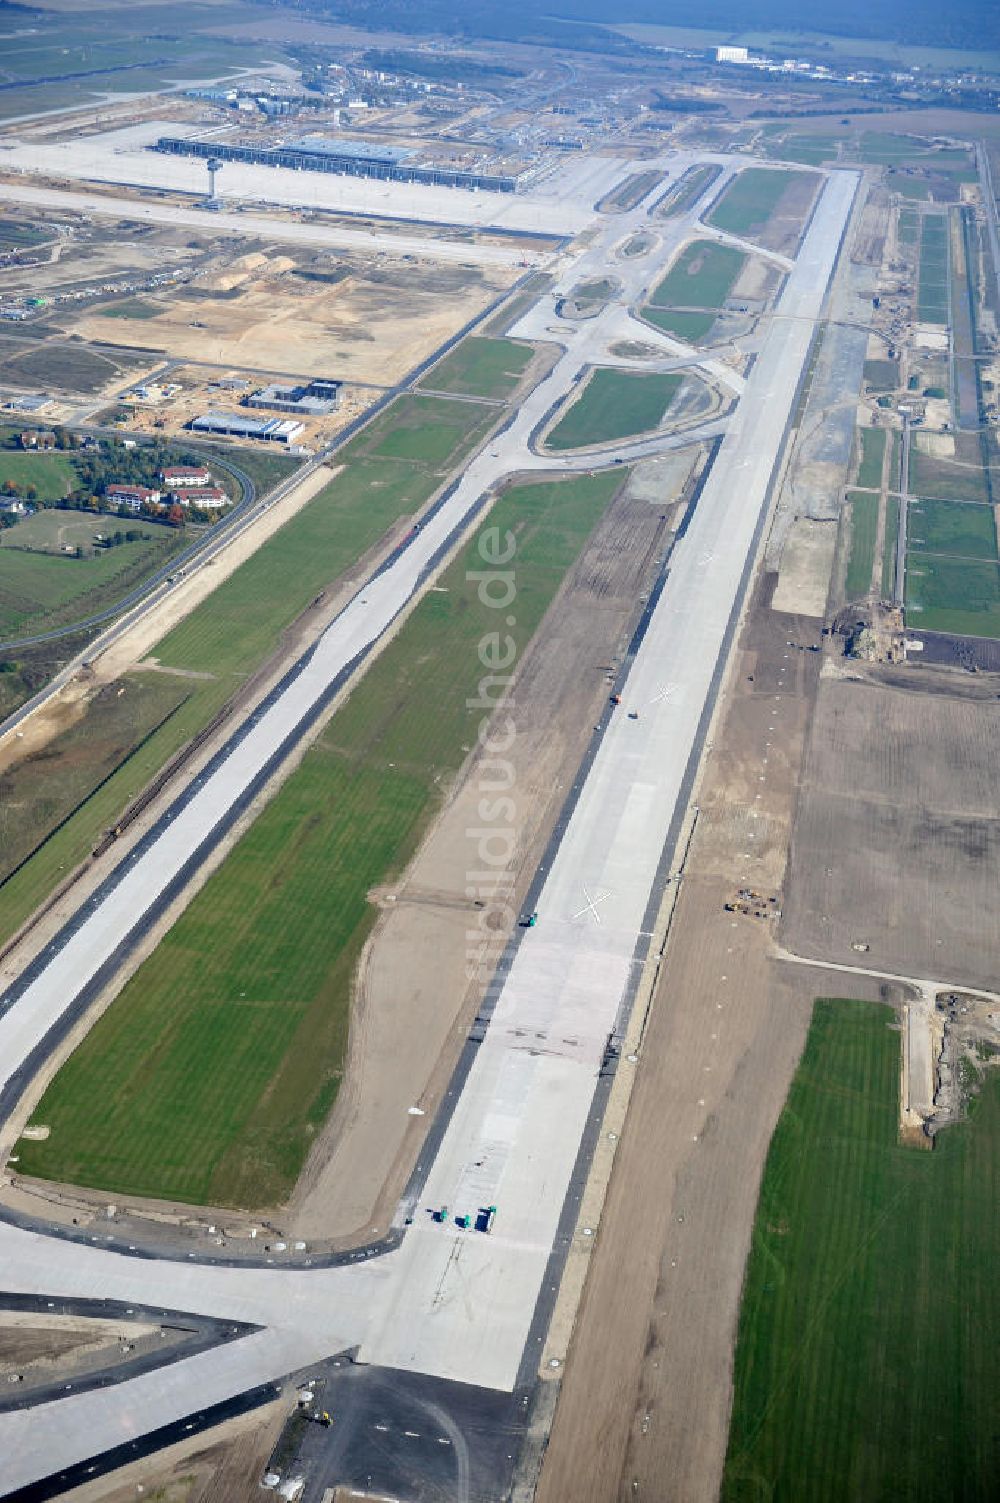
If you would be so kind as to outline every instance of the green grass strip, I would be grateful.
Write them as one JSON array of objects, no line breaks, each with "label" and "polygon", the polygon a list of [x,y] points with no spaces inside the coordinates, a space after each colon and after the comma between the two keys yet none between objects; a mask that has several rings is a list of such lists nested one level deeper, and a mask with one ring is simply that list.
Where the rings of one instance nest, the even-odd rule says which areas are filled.
[{"label": "green grass strip", "polygon": [[871,489],[879,489],[881,485],[886,439],[885,429],[873,428],[860,429],[861,454],[856,483],[861,487]]},{"label": "green grass strip", "polygon": [[886,513],[881,582],[882,599],[891,600],[894,594],[896,571],[896,556],[899,522],[899,501],[897,496],[889,496],[886,501]]},{"label": "green grass strip", "polygon": [[503,339],[469,335],[421,380],[421,386],[434,390],[493,399],[509,396],[516,387],[534,354],[532,346]]},{"label": "green grass strip", "polygon": [[51,1084],[34,1116],[52,1128],[47,1141],[22,1144],[20,1171],[120,1192],[228,1205],[267,1206],[287,1197],[315,1134],[336,1099],[346,1045],[352,975],[376,915],[367,894],[404,869],[474,738],[483,712],[467,708],[484,674],[478,648],[489,632],[508,632],[522,653],[626,472],[512,488],[497,502],[486,526],[515,536],[513,624],[481,601],[469,571],[485,567],[475,541],[467,546],[372,666],[297,769]]},{"label": "green grass strip", "polygon": [[878,507],[878,496],[859,492],[851,492],[848,496],[851,506],[851,541],[845,588],[847,600],[857,599],[868,593],[871,587],[877,529]]},{"label": "green grass strip", "polygon": [[1000,1366],[996,1359],[1000,1290],[995,1273],[1000,1252],[1000,1078],[990,1075],[969,1119],[939,1135],[933,1153],[900,1146],[897,1140],[900,1043],[891,1008],[858,1001],[817,1001],[806,1046],[767,1155],[744,1286],[734,1373],[735,1389],[722,1503],[845,1503],[852,1499],[897,1503],[945,1500],[992,1503],[1000,1471]]}]

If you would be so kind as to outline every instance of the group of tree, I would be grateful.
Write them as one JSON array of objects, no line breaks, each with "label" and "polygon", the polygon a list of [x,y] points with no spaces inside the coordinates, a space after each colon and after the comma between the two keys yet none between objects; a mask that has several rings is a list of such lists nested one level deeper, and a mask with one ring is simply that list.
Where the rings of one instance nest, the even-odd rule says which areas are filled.
[{"label": "group of tree", "polygon": [[[72,463],[78,482],[63,498],[39,498],[37,485],[7,479],[0,487],[2,493],[38,506],[88,511],[133,519],[137,513],[130,507],[113,501],[107,494],[108,486],[119,484],[160,489],[160,471],[176,465],[203,466],[204,459],[196,452],[179,450],[159,443],[128,448],[116,441],[103,440],[86,448],[75,448],[73,437],[65,430],[55,429],[57,447],[74,450]],[[144,519],[179,528],[189,522],[208,523],[218,520],[219,513],[192,506],[185,508],[176,503],[146,502],[139,513]],[[18,514],[3,513],[3,527],[16,525]]]}]

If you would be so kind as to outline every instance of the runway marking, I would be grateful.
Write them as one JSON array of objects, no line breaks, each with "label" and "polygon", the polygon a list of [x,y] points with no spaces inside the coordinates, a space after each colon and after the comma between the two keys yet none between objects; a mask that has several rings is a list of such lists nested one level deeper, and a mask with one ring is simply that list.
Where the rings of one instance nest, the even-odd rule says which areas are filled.
[{"label": "runway marking", "polygon": [[675,683],[670,683],[663,688],[651,699],[650,704],[654,705],[664,700],[669,700],[674,694],[679,686]]},{"label": "runway marking", "polygon": [[601,921],[600,917],[596,910],[598,905],[612,896],[610,891],[596,895],[592,897],[585,883],[582,890],[587,901],[584,907],[572,915],[573,919],[577,919],[591,913],[599,925]]}]

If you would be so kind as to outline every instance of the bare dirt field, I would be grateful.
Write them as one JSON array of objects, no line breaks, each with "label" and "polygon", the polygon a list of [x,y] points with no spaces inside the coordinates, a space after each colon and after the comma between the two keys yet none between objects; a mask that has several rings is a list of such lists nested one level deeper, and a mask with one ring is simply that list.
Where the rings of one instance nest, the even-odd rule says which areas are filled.
[{"label": "bare dirt field", "polygon": [[837,526],[835,522],[799,517],[792,524],[782,552],[778,582],[774,595],[773,605],[776,610],[822,618],[825,612],[837,540]]},{"label": "bare dirt field", "polygon": [[[290,1209],[287,1233],[310,1240],[353,1240],[383,1226],[399,1196],[509,928],[482,926],[483,911],[467,893],[469,875],[483,866],[476,850],[477,804],[482,795],[479,758],[473,757],[456,782],[456,790],[403,880],[376,896],[384,910],[363,957],[355,998],[347,1069],[336,1107],[307,1164]],[[623,651],[670,535],[671,509],[662,486],[655,506],[640,492],[626,491],[613,505],[549,610],[514,686],[511,713],[518,732],[505,757],[514,767],[516,846],[506,871],[514,903],[536,865],[608,692],[606,667]],[[407,1116],[411,1104],[427,1115]],[[405,1026],[407,1049],[398,1047]]]},{"label": "bare dirt field", "polygon": [[818,697],[793,845],[790,889],[782,941],[794,952],[845,963],[857,960],[852,943],[870,944],[864,963],[885,971],[975,985],[994,985],[1000,930],[992,876],[1000,856],[1000,790],[996,780],[997,677],[959,675],[926,668],[860,670],[856,681],[824,677]]},{"label": "bare dirt field", "polygon": [[326,256],[326,269],[292,264],[287,256],[269,251],[258,264],[215,276],[211,287],[202,281],[149,300],[150,315],[120,318],[96,309],[81,317],[74,330],[87,340],[160,351],[174,359],[212,360],[221,365],[300,372],[303,376],[335,376],[391,386],[514,280],[514,273],[461,267],[436,267],[425,262],[389,263],[382,257],[347,264]]},{"label": "bare dirt field", "polygon": [[786,646],[787,640],[813,639],[815,624],[768,609],[774,575],[767,576],[746,630],[699,799],[699,816],[636,1069],[633,1091],[575,1329],[538,1493],[538,1503],[635,1503],[709,1503],[717,1498],[728,1434],[732,1355],[742,1282],[764,1156],[799,1054],[822,973],[780,965],[772,959],[774,921],[725,912],[724,906],[743,886],[780,899],[800,756],[816,686],[818,657]]}]

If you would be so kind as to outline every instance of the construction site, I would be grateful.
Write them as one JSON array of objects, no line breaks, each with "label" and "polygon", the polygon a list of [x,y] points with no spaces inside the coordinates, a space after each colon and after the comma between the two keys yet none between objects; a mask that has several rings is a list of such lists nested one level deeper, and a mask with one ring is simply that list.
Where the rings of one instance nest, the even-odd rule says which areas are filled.
[{"label": "construction site", "polygon": [[[882,1284],[791,1191],[789,1142],[829,1164],[828,1198],[879,1266],[906,1231],[929,1260],[906,1265],[914,1317],[941,1347],[956,1394],[990,1389],[978,1340],[953,1353],[935,1323],[948,1247],[923,1235],[944,1194],[973,1251],[955,1297],[982,1311],[993,1243],[982,1218],[1000,1043],[992,888],[1000,814],[990,772],[1000,668],[996,413],[998,272],[990,145],[939,116],[880,123],[860,112],[808,116],[828,85],[812,71],[773,86],[802,113],[761,125],[759,85],[708,76],[705,111],[666,108],[661,87],[694,88],[694,59],[532,63],[531,47],[465,53],[360,51],[339,65],[318,54],[287,73],[199,83],[87,113],[10,124],[0,157],[0,391],[34,426],[0,453],[15,493],[35,463],[52,518],[68,465],[113,442],[133,477],[161,439],[178,512],[219,455],[231,515],[177,550],[116,612],[66,608],[52,635],[4,645],[26,695],[0,731],[0,773],[14,823],[0,888],[1,1367],[17,1400],[0,1406],[0,1443],[13,1486],[110,1503],[144,1490],[191,1503],[275,1491],[313,1503],[337,1497],[605,1503],[609,1497],[734,1500],[753,1484],[834,1502],[813,1458],[837,1443],[839,1475],[863,1456],[866,1496],[884,1496],[906,1421],[857,1342],[845,1367],[836,1324],[816,1317],[816,1359],[799,1315],[835,1304],[899,1348]],[[992,1470],[991,1439],[971,1462],[962,1437],[941,1452],[951,1494]]]}]

